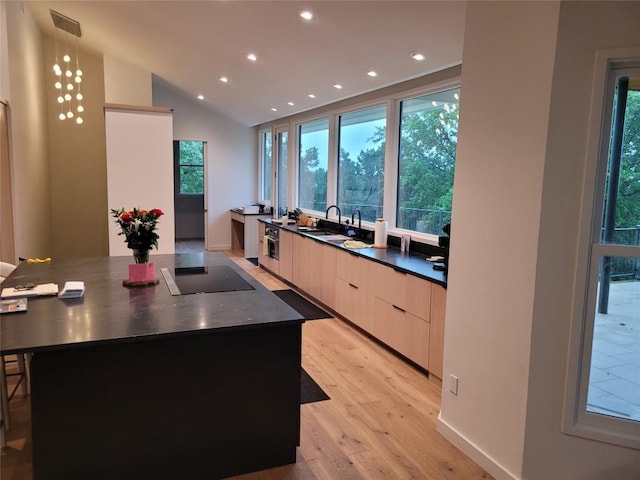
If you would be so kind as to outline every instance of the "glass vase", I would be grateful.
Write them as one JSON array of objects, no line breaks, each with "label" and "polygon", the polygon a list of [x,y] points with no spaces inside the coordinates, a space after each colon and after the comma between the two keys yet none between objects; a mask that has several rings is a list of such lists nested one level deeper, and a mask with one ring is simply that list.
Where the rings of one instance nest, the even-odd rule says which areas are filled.
[{"label": "glass vase", "polygon": [[140,264],[141,263],[148,263],[149,261],[149,250],[147,249],[133,249],[133,255],[136,263]]}]

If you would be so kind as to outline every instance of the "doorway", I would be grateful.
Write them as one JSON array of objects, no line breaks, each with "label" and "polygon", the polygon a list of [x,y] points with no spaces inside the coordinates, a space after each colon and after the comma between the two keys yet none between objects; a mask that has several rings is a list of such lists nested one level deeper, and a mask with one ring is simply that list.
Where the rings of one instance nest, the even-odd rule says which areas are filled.
[{"label": "doorway", "polygon": [[207,142],[198,140],[175,140],[173,144],[174,164],[174,192],[175,226],[175,253],[197,252],[206,250],[206,216],[207,212],[206,205],[206,163]]}]

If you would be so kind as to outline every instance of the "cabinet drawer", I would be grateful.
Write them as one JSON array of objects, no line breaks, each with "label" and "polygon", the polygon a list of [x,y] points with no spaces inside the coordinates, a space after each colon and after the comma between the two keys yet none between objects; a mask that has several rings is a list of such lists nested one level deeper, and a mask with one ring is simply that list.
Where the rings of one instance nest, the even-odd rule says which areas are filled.
[{"label": "cabinet drawer", "polygon": [[408,275],[381,264],[372,263],[370,271],[373,279],[373,294],[383,300],[404,310],[407,310],[407,279]]},{"label": "cabinet drawer", "polygon": [[374,297],[372,308],[372,334],[389,346],[424,368],[428,370],[430,327],[429,323],[401,309],[386,302],[378,297]]},{"label": "cabinet drawer", "polygon": [[368,298],[365,292],[362,288],[340,279],[336,279],[335,284],[335,310],[350,321],[361,327],[367,332],[371,332],[371,321],[370,310],[367,303]]},{"label": "cabinet drawer", "polygon": [[430,321],[431,292],[432,286],[431,282],[413,275],[407,275],[406,278],[406,308],[408,312],[426,321]]},{"label": "cabinet drawer", "polygon": [[364,284],[366,267],[369,261],[358,256],[334,248],[336,251],[336,277],[357,286],[361,286]]}]

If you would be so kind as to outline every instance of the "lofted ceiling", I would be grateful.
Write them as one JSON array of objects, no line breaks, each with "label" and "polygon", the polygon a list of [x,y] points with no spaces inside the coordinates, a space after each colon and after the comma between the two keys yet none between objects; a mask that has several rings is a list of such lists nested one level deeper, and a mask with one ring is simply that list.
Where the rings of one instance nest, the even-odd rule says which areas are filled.
[{"label": "lofted ceiling", "polygon": [[[42,32],[57,39],[69,38],[69,34],[55,27],[49,13],[52,9],[80,23],[82,35],[78,42],[79,49],[95,54],[108,54],[147,70],[194,97],[201,93],[206,104],[217,111],[246,125],[251,126],[304,111],[430,73],[461,62],[466,2],[458,1],[257,1],[228,0],[224,1],[42,1],[26,1]],[[310,10],[316,16],[310,21],[304,21],[298,14],[303,10]],[[411,57],[412,51],[426,54],[426,60],[419,62]],[[251,62],[246,58],[248,53],[255,53],[257,61]],[[379,75],[373,79],[365,73],[374,69]],[[223,76],[229,78],[226,84],[218,80]]]}]

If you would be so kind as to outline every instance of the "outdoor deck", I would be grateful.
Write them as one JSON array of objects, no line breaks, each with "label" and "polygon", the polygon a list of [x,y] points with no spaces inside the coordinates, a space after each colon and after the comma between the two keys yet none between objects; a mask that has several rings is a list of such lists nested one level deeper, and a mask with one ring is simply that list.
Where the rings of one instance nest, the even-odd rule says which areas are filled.
[{"label": "outdoor deck", "polygon": [[640,281],[611,282],[608,314],[597,314],[594,333],[591,371],[587,409],[592,412],[640,421]]}]

